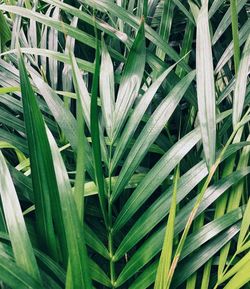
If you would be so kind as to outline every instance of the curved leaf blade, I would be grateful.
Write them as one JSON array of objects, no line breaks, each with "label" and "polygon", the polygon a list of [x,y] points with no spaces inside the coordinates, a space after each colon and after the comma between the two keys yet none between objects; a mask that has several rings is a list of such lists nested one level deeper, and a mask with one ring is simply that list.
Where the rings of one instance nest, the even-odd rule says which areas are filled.
[{"label": "curved leaf blade", "polygon": [[39,270],[36,261],[33,249],[30,240],[26,227],[21,208],[12,179],[3,155],[0,150],[0,175],[1,179],[0,184],[0,193],[5,217],[12,246],[16,263],[20,267],[27,273],[41,284],[41,278]]}]

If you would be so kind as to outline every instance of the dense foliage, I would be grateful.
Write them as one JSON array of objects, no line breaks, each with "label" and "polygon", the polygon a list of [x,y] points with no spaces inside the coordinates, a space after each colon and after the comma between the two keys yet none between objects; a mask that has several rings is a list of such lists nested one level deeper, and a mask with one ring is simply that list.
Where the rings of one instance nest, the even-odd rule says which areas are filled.
[{"label": "dense foliage", "polygon": [[0,9],[0,196],[0,287],[18,289],[26,288],[77,289],[103,288],[140,289],[153,288],[157,289],[180,288],[224,289],[250,288],[250,204],[249,197],[250,107],[250,87],[248,74],[250,66],[250,6],[248,0],[115,0],[42,0],[1,0]]}]

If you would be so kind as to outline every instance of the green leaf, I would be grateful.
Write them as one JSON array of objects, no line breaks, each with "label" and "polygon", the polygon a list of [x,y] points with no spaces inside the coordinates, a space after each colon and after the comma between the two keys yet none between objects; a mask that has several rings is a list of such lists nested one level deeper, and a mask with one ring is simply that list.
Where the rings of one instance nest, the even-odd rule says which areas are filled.
[{"label": "green leaf", "polygon": [[[50,80],[51,86],[54,90],[55,89],[57,88],[58,76],[58,65],[57,60],[53,59],[54,58],[49,58],[48,61],[48,65]],[[49,51],[57,51],[58,49],[58,31],[55,29],[50,28],[48,32],[48,43],[47,43]],[[60,11],[58,7],[56,7],[52,9],[52,11],[51,16],[53,20],[58,21],[60,20]]]},{"label": "green leaf", "polygon": [[108,136],[110,140],[112,139],[113,123],[114,112],[115,106],[115,102],[114,79],[114,71],[112,61],[105,43],[103,37],[102,40],[102,53],[101,57],[100,78],[100,96],[105,124],[106,131]]},{"label": "green leaf", "polygon": [[[229,188],[233,185],[236,184],[244,177],[250,173],[250,167],[248,167],[241,170],[234,172],[228,176],[221,179],[216,183],[215,184],[210,186],[206,191],[203,199],[197,211],[196,216],[196,217],[210,205],[221,195]],[[197,198],[196,196],[195,198],[190,201],[182,208],[181,212],[179,212],[178,217],[178,223],[176,219],[176,231],[179,232],[184,226],[188,218],[187,217],[192,210],[192,209]]]},{"label": "green leaf", "polygon": [[13,262],[8,258],[1,256],[0,261],[0,280],[2,281],[13,289],[44,289],[44,287],[40,285],[41,284],[34,279],[21,268],[19,267]]},{"label": "green leaf", "polygon": [[[173,1],[164,0],[163,3],[163,9],[161,17],[160,25],[159,30],[159,34],[163,40],[167,43],[169,42],[169,38],[172,24],[174,8],[175,8]],[[164,61],[165,57],[165,55],[164,51],[163,51],[157,47],[156,52],[156,56],[157,56],[162,60]]]},{"label": "green leaf", "polygon": [[199,118],[201,129],[202,139],[204,152],[206,161],[209,168],[212,166],[215,160],[216,144],[216,125],[215,102],[215,94],[213,70],[213,62],[210,35],[208,17],[208,0],[204,0],[197,19],[197,25],[196,48],[196,63],[197,85],[197,94],[198,102]]},{"label": "green leaf", "polygon": [[239,231],[240,224],[235,224],[227,230],[218,236],[209,243],[206,244],[197,251],[199,252],[196,253],[185,262],[184,261],[181,265],[181,262],[178,268],[178,272],[174,275],[172,286],[173,288],[177,288],[189,277],[203,265],[213,256],[229,241],[236,235]]},{"label": "green leaf", "polygon": [[112,202],[116,199],[124,188],[127,182],[130,178],[137,167],[147,152],[149,148],[155,140],[169,119],[179,103],[183,95],[186,91],[195,76],[195,72],[191,72],[181,80],[174,88],[163,100],[159,105],[152,115],[137,139],[129,154],[126,159],[125,163],[124,163],[111,198]]},{"label": "green leaf", "polygon": [[[75,183],[74,192],[75,200],[77,207],[80,219],[84,221],[84,197],[83,199],[84,194],[85,172],[85,155],[86,153],[84,143],[84,123],[83,110],[81,104],[80,88],[77,81],[75,72],[73,67],[73,71],[72,75],[74,86],[76,92],[77,98],[76,106],[77,113],[76,111],[77,117],[77,145],[76,166],[76,170]],[[73,66],[73,62],[75,59],[73,60],[73,55],[70,54],[71,61]]]},{"label": "green leaf", "polygon": [[1,128],[0,129],[0,141],[3,141],[8,143],[12,145],[22,152],[26,154],[28,154],[28,149],[26,140],[22,138],[17,135],[13,134],[8,131]]},{"label": "green leaf", "polygon": [[[226,30],[230,25],[232,23],[231,12],[231,4],[230,6],[227,10],[220,22],[215,32],[214,33],[212,41],[213,46],[216,42],[217,42]],[[245,7],[247,0],[243,0],[239,1],[236,2],[238,2],[237,9],[236,13],[238,13]]]},{"label": "green leaf", "polygon": [[212,18],[213,16],[219,9],[222,5],[223,4],[223,0],[214,0],[211,4],[211,6],[209,10],[209,18]]},{"label": "green leaf", "polygon": [[85,22],[94,27],[96,26],[99,29],[109,35],[113,37],[115,37],[119,39],[126,44],[130,43],[129,42],[129,39],[127,34],[123,33],[121,30],[117,30],[117,29],[106,22],[104,22],[96,18],[94,19],[89,13],[76,8],[71,5],[69,5],[66,3],[56,0],[45,0],[44,2],[58,7],[66,12],[71,14]]},{"label": "green leaf", "polygon": [[[190,51],[192,48],[193,40],[194,36],[194,32],[195,26],[193,22],[192,21],[188,21],[186,25],[185,30],[184,37],[181,45],[181,49],[180,56],[183,57],[184,57],[185,62],[188,63],[190,56]],[[185,71],[179,66],[177,66],[176,70],[176,74],[180,77],[182,77],[185,75]]]},{"label": "green leaf", "polygon": [[84,228],[85,232],[85,238],[86,244],[97,252],[101,255],[108,260],[110,259],[110,256],[108,251],[104,244],[103,244],[95,233],[95,232],[92,231],[90,227],[85,224]]},{"label": "green leaf", "polygon": [[[231,41],[229,45],[226,48],[217,64],[215,69],[215,73],[218,73],[229,60],[230,60],[234,53],[233,48],[233,41]],[[240,46],[243,45],[247,38],[248,38],[249,34],[250,19],[248,19],[242,27],[239,32],[239,40]]]},{"label": "green leaf", "polygon": [[62,214],[59,202],[58,190],[55,175],[49,144],[46,136],[45,125],[29,80],[22,56],[20,56],[19,61],[20,76],[21,90],[23,103],[24,117],[29,148],[31,169],[32,173],[32,179],[34,195],[34,201],[36,208],[36,213],[37,231],[40,238],[40,244],[49,251],[49,255],[58,260],[59,258],[59,253],[56,238],[56,230],[60,237],[60,243],[63,256],[66,258],[65,239],[64,231],[62,221]]},{"label": "green leaf", "polygon": [[[96,185],[95,182],[85,182],[84,191],[84,197],[93,195],[98,194],[98,190]],[[145,174],[141,173],[139,174],[134,174],[131,178],[129,182],[127,184],[125,188],[133,188],[137,187],[138,183],[144,178]],[[111,184],[111,185],[113,189],[118,178],[117,176],[113,176],[115,177],[111,177],[111,180],[108,178],[105,178],[105,182],[107,186],[109,183],[109,181],[111,181]]]},{"label": "green leaf", "polygon": [[215,237],[223,231],[237,222],[242,219],[242,207],[240,207],[218,218],[217,218],[205,225],[197,231],[189,235],[187,238],[181,254],[180,260],[184,259],[186,257],[196,250],[198,249],[204,244],[210,240]]},{"label": "green leaf", "polygon": [[[250,224],[250,220],[249,216],[250,212],[250,204],[249,200],[248,200],[246,208],[242,222],[242,224],[237,244],[237,250],[240,250],[240,248],[243,244],[248,233],[249,228]],[[241,153],[241,154],[237,169],[239,169],[247,167],[249,159],[250,153],[250,146],[245,146]],[[240,195],[240,198],[244,193],[245,188],[244,183],[245,182],[240,182],[234,189],[233,195],[235,198],[235,194]],[[233,202],[234,203],[232,200],[228,206],[233,206]],[[247,140],[250,140],[250,136],[248,136]]]},{"label": "green leaf", "polygon": [[[240,11],[240,9],[237,9],[237,0],[230,0],[231,19],[232,32],[234,48],[234,67],[236,75],[238,72],[240,59],[240,55],[239,36],[239,30],[238,32],[239,27],[238,14]],[[239,1],[243,8],[244,6],[246,1]]]},{"label": "green leaf", "polygon": [[[53,280],[50,276],[49,274],[56,274],[52,276],[54,277],[55,276],[60,280],[64,278],[58,275],[59,272],[62,276],[65,273],[57,267],[60,267],[54,263],[47,255],[43,254],[40,252],[38,253],[35,249],[36,256],[40,256],[38,258],[39,264],[44,270],[45,271],[41,270],[41,274],[44,286],[41,288],[59,289],[63,288],[58,284],[58,282]],[[0,253],[1,257],[7,257],[10,263],[12,262],[13,257],[13,253],[10,246],[4,243],[0,243]],[[24,279],[24,277],[22,271],[16,272],[16,270],[15,269],[15,273],[17,273],[19,278],[20,280]],[[4,239],[9,241],[9,239],[7,236],[3,236],[1,232],[1,236]],[[29,279],[24,281],[28,283],[31,277],[28,275]],[[32,287],[24,287],[27,288],[34,288]],[[10,288],[15,288],[15,285],[12,287]],[[9,280],[6,283],[8,284]],[[41,265],[42,262],[42,267]]]},{"label": "green leaf", "polygon": [[249,262],[238,272],[237,273],[227,284],[224,288],[225,289],[238,289],[243,287],[241,286],[243,286],[250,281],[250,262]]},{"label": "green leaf", "polygon": [[[20,51],[24,54],[28,54],[37,55],[45,57],[52,58],[55,60],[59,61],[66,64],[70,64],[70,60],[69,56],[68,56],[63,53],[46,49],[38,48],[20,48]],[[94,67],[93,63],[83,60],[79,58],[76,58],[77,63],[80,69],[81,69],[85,71],[93,73],[94,71]],[[14,54],[18,53],[17,49],[12,49],[14,50],[8,50],[7,52],[0,54],[2,56],[7,55]],[[11,88],[12,87],[8,88],[11,89]],[[15,88],[18,89],[18,87]]]},{"label": "green leaf", "polygon": [[248,252],[245,256],[241,258],[238,262],[231,267],[229,271],[220,278],[218,280],[217,284],[223,283],[233,276],[235,275],[236,276],[238,272],[240,272],[242,268],[244,268],[248,266],[250,259],[250,252]]},{"label": "green leaf", "polygon": [[[53,18],[43,14],[35,12],[32,10],[26,9],[22,7],[14,6],[13,4],[13,6],[2,4],[1,6],[0,4],[0,9],[1,11],[5,11],[13,13],[23,17],[26,17],[32,20],[36,21],[56,30],[68,35],[74,38],[80,42],[85,44],[90,47],[95,48],[95,38],[91,35],[87,33],[64,22],[59,21],[54,19]],[[112,48],[111,52],[114,57],[119,60],[124,60],[123,56],[118,53],[113,49]]]},{"label": "green leaf", "polygon": [[[117,283],[119,280],[120,285],[137,272],[151,260],[155,256],[159,253],[162,247],[163,242],[165,233],[165,226],[163,226],[152,235],[139,247],[126,265],[118,278]],[[195,217],[197,217],[203,212],[230,187],[235,184],[245,176],[250,173],[250,168],[242,170],[238,172],[233,173],[227,177],[220,180],[216,184],[209,187],[206,191],[203,202],[202,201]],[[184,228],[190,213],[191,212],[197,197],[195,197],[185,206],[179,211],[176,217],[175,224],[175,236],[177,236]],[[118,259],[125,254],[128,253],[135,244],[133,239],[133,235],[130,234],[130,238],[127,238],[127,240],[122,241],[116,253],[116,258]],[[238,212],[233,215],[233,221],[235,222],[243,215],[237,215],[241,212]],[[211,230],[211,226],[205,229],[205,234],[207,233],[209,237],[213,238],[215,235],[209,235],[207,229]],[[207,242],[206,238],[202,238],[201,242]],[[184,255],[188,250],[190,248],[185,248]],[[193,246],[192,249],[193,250],[197,249],[197,246]],[[178,199],[179,190],[176,198]],[[169,207],[164,210],[168,211]],[[201,234],[202,234],[202,229],[200,230]],[[232,222],[231,215],[230,217]]]},{"label": "green leaf", "polygon": [[[66,109],[62,101],[58,95],[52,90],[48,84],[44,82],[42,78],[34,73],[30,73],[34,82],[41,94],[44,98],[48,106],[56,120],[58,124],[69,141],[73,149],[77,151],[77,123],[75,119],[70,111]],[[84,141],[85,141],[86,157],[86,168],[90,176],[94,178],[93,166],[91,157],[90,148],[85,136]]]},{"label": "green leaf", "polygon": [[175,167],[181,160],[197,143],[200,139],[200,131],[198,128],[188,134],[171,147],[155,165],[146,175],[144,179],[142,180],[133,193],[124,205],[116,220],[113,230],[116,232],[130,220],[135,213],[140,207],[150,196],[156,189],[166,178]]},{"label": "green leaf", "polygon": [[145,269],[144,270],[136,279],[131,285],[129,288],[130,289],[145,289],[149,287],[154,281],[155,279],[158,263],[157,261]]},{"label": "green leaf", "polygon": [[22,7],[5,5],[3,4],[4,5],[0,5],[0,10],[7,11],[13,13],[14,13],[23,17],[26,17],[46,25],[57,30],[69,35],[88,45],[92,47],[96,46],[95,45],[94,37],[91,36],[84,32],[65,23],[62,26],[61,22],[46,15],[41,14],[36,12],[32,10],[26,9]]},{"label": "green leaf", "polygon": [[248,38],[245,44],[238,72],[236,78],[234,93],[233,106],[233,126],[235,127],[240,120],[242,115],[246,93],[246,90],[248,82],[248,77],[250,58],[250,36],[248,36]]},{"label": "green leaf", "polygon": [[154,288],[157,289],[165,289],[167,285],[167,279],[169,271],[171,264],[173,247],[174,235],[174,227],[176,211],[176,207],[177,203],[176,200],[177,190],[177,186],[179,178],[179,166],[178,166],[175,172],[172,199],[169,215],[167,224],[166,229],[163,245],[161,254],[157,271]]},{"label": "green leaf", "polygon": [[125,152],[126,149],[139,124],[143,117],[155,94],[164,80],[173,69],[174,68],[176,64],[174,64],[164,71],[151,85],[140,100],[139,101],[128,120],[128,122],[125,127],[122,133],[120,139],[119,137],[118,142],[111,164],[111,170],[113,171],[117,165],[118,162]]},{"label": "green leaf", "polygon": [[90,97],[85,83],[82,78],[82,73],[79,68],[77,64],[76,58],[74,56],[72,52],[70,52],[69,56],[72,68],[73,79],[74,81],[74,86],[77,94],[78,92],[79,94],[79,98],[82,108],[85,121],[86,125],[90,130]]},{"label": "green leaf", "polygon": [[97,100],[99,90],[98,83],[99,85],[100,62],[100,53],[98,43],[97,45],[96,52],[95,67],[95,71],[92,86],[91,95],[90,122],[91,131],[93,148],[93,155],[95,172],[95,176],[96,182],[98,189],[98,194],[101,208],[104,220],[107,226],[107,208],[106,195],[104,179],[102,168],[102,160],[101,151],[100,138],[99,125],[98,118],[99,120]]},{"label": "green leaf", "polygon": [[0,24],[1,28],[0,33],[0,46],[1,52],[5,47],[6,43],[10,40],[11,40],[11,32],[8,24],[5,17],[1,11],[0,13]]},{"label": "green leaf", "polygon": [[249,232],[250,220],[250,199],[249,199],[245,210],[241,226],[240,233],[238,239],[237,246],[237,250],[241,250],[240,249],[243,245],[246,237]]},{"label": "green leaf", "polygon": [[114,129],[112,137],[113,143],[119,134],[122,127],[127,118],[130,108],[133,106],[134,102],[138,96],[139,90],[144,72],[146,54],[145,39],[144,24],[143,19],[130,51],[125,65],[120,84],[116,101],[115,105],[114,120]]},{"label": "green leaf", "polygon": [[[82,74],[77,65],[77,62],[73,54],[70,54],[70,59],[72,67],[72,71],[75,81],[75,86],[78,86],[79,97],[82,108],[85,121],[87,126],[90,131],[90,125],[91,127],[90,120],[90,114],[91,100],[86,86],[85,83],[82,78]],[[102,152],[102,156],[105,162],[106,164],[107,162],[107,151],[105,142],[101,128],[101,127],[98,122],[97,122],[100,127],[100,143]],[[86,138],[84,135],[84,140],[86,143]],[[87,143],[87,151],[89,150],[88,145]]]},{"label": "green leaf", "polygon": [[[115,3],[108,0],[101,0],[103,1],[95,0],[81,0],[82,4],[86,4],[86,3],[92,7],[104,12],[109,11],[110,14],[112,14],[117,17],[130,26],[136,29],[137,30],[140,25],[141,21],[141,19],[135,16],[131,13],[126,10],[122,7],[120,7]],[[172,47],[162,39],[156,31],[148,25],[146,23],[145,28],[145,35],[152,43],[160,48],[171,58],[176,62],[180,60],[180,57]],[[180,64],[185,70],[185,71],[189,72],[191,71],[190,67],[188,67],[186,63],[182,61]]]},{"label": "green leaf", "polygon": [[[164,192],[138,219],[123,239],[122,243],[126,248],[128,250],[136,244],[154,228],[158,224],[166,217],[169,212],[171,201],[171,194],[173,190],[173,186],[172,186]],[[207,168],[204,160],[196,165],[181,177],[178,183],[177,205],[192,191],[192,190],[207,174]]]},{"label": "green leaf", "polygon": [[103,270],[92,260],[90,258],[90,274],[93,280],[94,280],[100,283],[101,284],[105,285],[106,287],[110,287],[111,283],[110,280]]},{"label": "green leaf", "polygon": [[1,87],[0,90],[0,94],[4,94],[9,93],[20,91],[20,87],[16,87],[10,86],[12,87]]},{"label": "green leaf", "polygon": [[24,125],[23,121],[22,121],[16,117],[12,114],[3,109],[0,108],[0,121],[4,124],[18,131],[23,132],[25,131]]},{"label": "green leaf", "polygon": [[18,266],[22,268],[27,273],[41,284],[41,279],[40,275],[33,250],[28,234],[20,205],[12,179],[3,155],[0,150],[0,169],[1,173],[0,192],[2,203],[3,208],[8,230],[14,254],[15,260]]},{"label": "green leaf", "polygon": [[191,13],[186,9],[185,5],[183,5],[183,3],[179,0],[173,0],[173,1],[175,4],[180,10],[188,19],[188,20],[194,24],[195,23]]},{"label": "green leaf", "polygon": [[57,168],[55,172],[58,186],[60,202],[61,208],[64,213],[62,217],[66,234],[67,245],[68,249],[70,266],[72,276],[71,280],[73,288],[78,289],[86,288],[87,289],[92,289],[92,286],[89,271],[88,259],[86,247],[84,237],[84,233],[82,225],[79,216],[74,198],[66,169],[56,143],[52,135],[48,129],[47,133],[51,149],[53,160],[54,165]]},{"label": "green leaf", "polygon": [[[241,199],[245,191],[245,187],[244,180],[242,180],[236,184],[232,189],[230,193],[229,198],[227,202],[227,206],[223,209],[230,211],[240,206]],[[224,269],[225,268],[229,253],[231,244],[229,242],[222,250],[220,254],[220,256],[218,268],[218,275],[220,276]],[[240,155],[239,161],[237,166],[236,171],[239,171],[248,167],[249,156],[250,146],[245,146],[247,147],[244,147]],[[238,141],[243,131],[241,128],[235,138],[237,142]],[[247,140],[250,140],[250,136],[249,135]]]}]

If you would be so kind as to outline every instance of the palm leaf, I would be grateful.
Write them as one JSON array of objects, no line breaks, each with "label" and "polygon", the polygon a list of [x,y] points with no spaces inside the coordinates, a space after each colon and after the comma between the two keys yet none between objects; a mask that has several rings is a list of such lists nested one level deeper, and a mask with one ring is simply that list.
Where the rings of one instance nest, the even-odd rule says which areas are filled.
[{"label": "palm leaf", "polygon": [[1,197],[2,202],[6,221],[14,254],[15,258],[16,264],[20,267],[40,284],[41,284],[41,279],[37,264],[35,258],[31,243],[29,238],[22,212],[12,180],[6,163],[3,155],[0,151],[0,169],[2,178],[0,187]]},{"label": "palm leaf", "polygon": [[214,86],[213,65],[210,34],[209,30],[208,13],[208,1],[203,1],[203,3],[197,18],[196,55],[197,90],[198,104],[199,114],[199,118],[201,129],[202,139],[205,157],[208,166],[210,169],[215,160],[216,134],[216,126],[215,103],[215,91]]},{"label": "palm leaf", "polygon": [[55,178],[55,174],[52,162],[52,158],[46,136],[45,128],[43,120],[35,98],[35,96],[29,81],[24,62],[22,57],[20,57],[19,62],[21,88],[26,129],[28,141],[32,174],[32,179],[37,220],[37,228],[42,242],[45,247],[56,260],[59,257],[57,248],[54,221],[56,225],[56,229],[61,237],[62,253],[66,253],[64,245],[64,231],[62,221],[62,214],[58,198],[58,190]]}]

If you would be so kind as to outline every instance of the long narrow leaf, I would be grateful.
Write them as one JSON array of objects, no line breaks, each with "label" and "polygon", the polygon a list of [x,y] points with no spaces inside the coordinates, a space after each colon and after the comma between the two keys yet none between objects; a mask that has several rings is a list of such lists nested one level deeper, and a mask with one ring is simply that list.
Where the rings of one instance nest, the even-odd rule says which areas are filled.
[{"label": "long narrow leaf", "polygon": [[214,86],[213,65],[212,53],[208,17],[208,0],[203,0],[201,8],[197,18],[196,55],[197,90],[198,104],[199,116],[204,152],[206,161],[209,168],[212,166],[215,160],[216,142],[216,126],[215,103],[215,90]]},{"label": "long narrow leaf", "polygon": [[74,198],[66,169],[64,165],[63,160],[59,151],[56,143],[51,133],[47,130],[48,137],[51,149],[54,164],[57,168],[55,172],[58,186],[60,201],[61,206],[64,213],[62,217],[65,228],[67,244],[68,245],[69,259],[72,277],[72,280],[71,280],[73,288],[80,289],[92,289],[92,287],[89,272],[88,258],[86,248],[84,237],[84,233]]},{"label": "long narrow leaf", "polygon": [[174,236],[174,227],[176,211],[176,207],[177,203],[176,201],[177,189],[177,185],[179,177],[179,167],[176,168],[174,179],[174,184],[173,188],[172,201],[169,216],[167,224],[166,229],[162,250],[158,267],[157,272],[154,288],[157,289],[165,289],[167,285],[167,278],[170,266],[171,265],[172,255]]},{"label": "long narrow leaf", "polygon": [[115,140],[119,133],[122,126],[127,117],[128,113],[134,102],[138,94],[144,71],[146,54],[145,42],[144,21],[142,22],[128,56],[123,72],[119,89],[115,106],[114,127],[113,137],[113,141]]},{"label": "long narrow leaf", "polygon": [[112,61],[105,43],[103,38],[102,40],[102,58],[100,70],[100,95],[105,123],[107,134],[111,141],[112,137],[113,118],[115,102],[114,79],[114,71]]},{"label": "long narrow leaf", "polygon": [[101,153],[100,136],[99,125],[98,118],[99,120],[97,101],[98,93],[99,89],[98,84],[99,84],[100,62],[100,53],[98,44],[97,44],[95,64],[95,70],[93,82],[92,87],[92,92],[90,114],[90,124],[92,137],[93,147],[93,155],[95,171],[95,176],[99,194],[98,194],[103,215],[104,220],[107,225],[107,209],[106,196],[104,178],[102,168],[102,160]]},{"label": "long narrow leaf", "polygon": [[41,279],[39,270],[36,262],[34,253],[28,234],[22,213],[22,212],[17,196],[14,185],[12,181],[11,176],[3,156],[2,152],[0,150],[0,174],[1,178],[0,187],[0,192],[3,208],[13,250],[16,263],[20,267],[41,284]]},{"label": "long narrow leaf", "polygon": [[239,70],[237,74],[236,79],[234,94],[233,107],[233,124],[235,128],[236,124],[240,121],[242,115],[244,104],[246,93],[248,75],[249,71],[250,63],[250,36],[248,36],[248,38],[245,44],[242,57],[240,63]]},{"label": "long narrow leaf", "polygon": [[20,77],[25,123],[28,141],[32,174],[32,179],[34,195],[34,199],[36,208],[36,214],[37,230],[40,237],[41,245],[45,247],[55,259],[59,259],[59,253],[56,240],[55,230],[58,230],[60,238],[62,253],[65,254],[64,231],[62,221],[62,214],[58,197],[58,191],[52,159],[48,141],[46,137],[45,125],[29,80],[22,56],[20,56],[19,61]]}]

